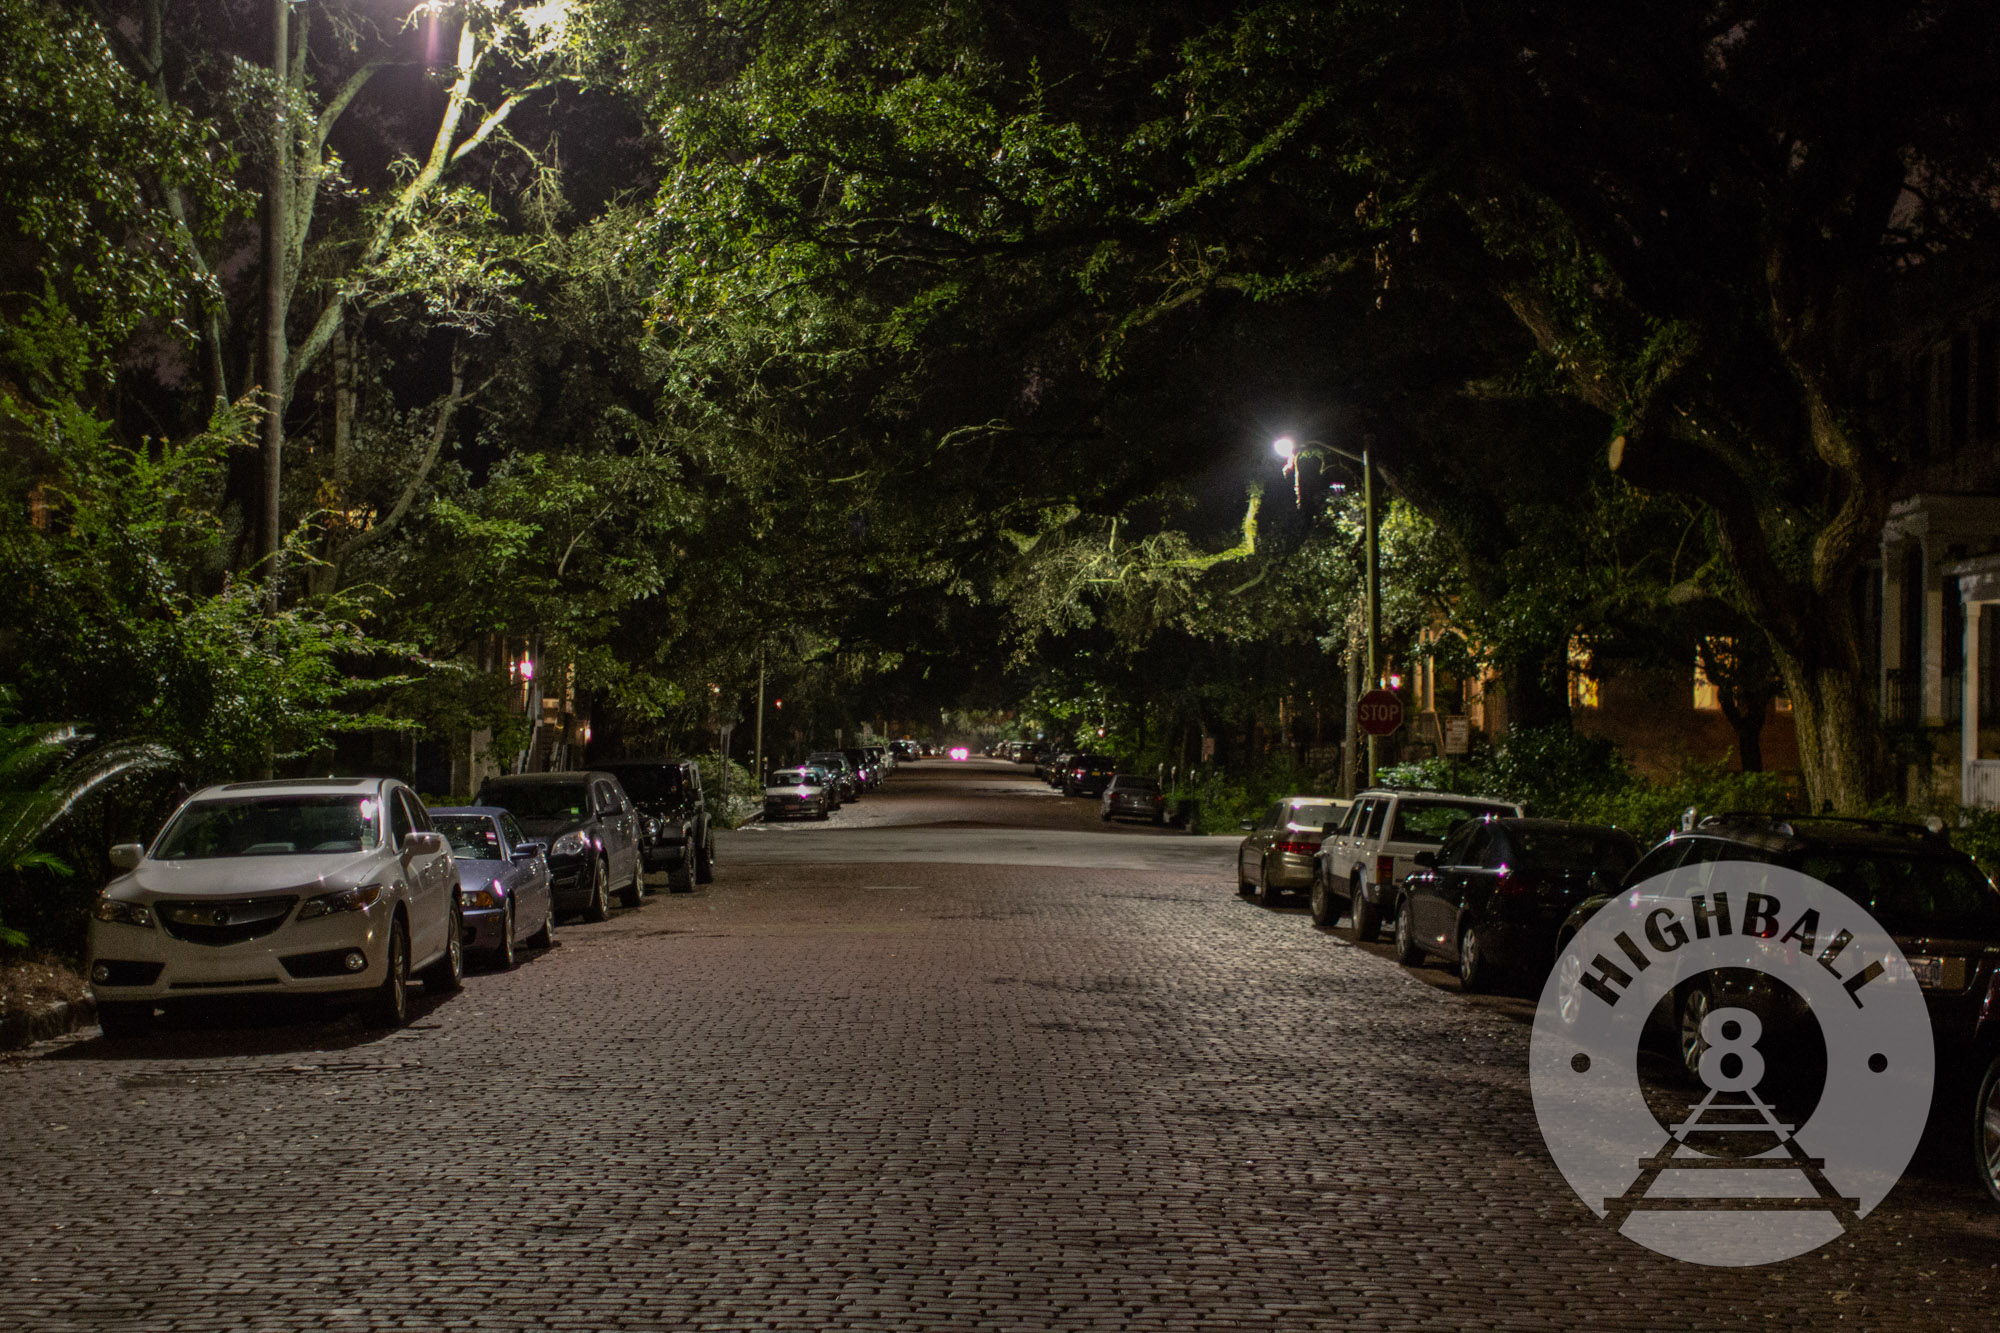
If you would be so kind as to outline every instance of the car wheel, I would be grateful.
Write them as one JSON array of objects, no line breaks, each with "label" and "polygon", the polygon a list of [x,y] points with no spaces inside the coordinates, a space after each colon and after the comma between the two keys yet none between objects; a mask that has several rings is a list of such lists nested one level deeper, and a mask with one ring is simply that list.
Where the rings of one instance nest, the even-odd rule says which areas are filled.
[{"label": "car wheel", "polygon": [[1458,945],[1458,969],[1462,991],[1470,993],[1484,992],[1491,989],[1493,980],[1493,967],[1484,950],[1477,925],[1468,925],[1461,934]]},{"label": "car wheel", "polygon": [[1107,823],[1111,822],[1112,816],[1109,810],[1101,810],[1100,815],[1101,821]]},{"label": "car wheel", "polygon": [[1690,987],[1682,997],[1680,1011],[1680,1050],[1682,1066],[1689,1076],[1699,1078],[1700,1059],[1706,1049],[1706,1043],[1701,1036],[1702,1025],[1714,1008],[1714,998],[1705,985],[1697,984]]},{"label": "car wheel", "polygon": [[1248,898],[1255,892],[1255,886],[1242,876],[1240,860],[1239,860],[1237,892],[1239,897]]},{"label": "car wheel", "polygon": [[694,886],[693,877],[693,865],[694,853],[692,847],[684,843],[678,863],[669,870],[669,888],[671,893],[680,893],[691,892]]},{"label": "car wheel", "polygon": [[816,821],[825,821],[829,819],[831,811],[829,806],[823,802],[815,816]]},{"label": "car wheel", "polygon": [[1425,956],[1416,939],[1413,910],[1409,901],[1405,899],[1399,903],[1396,919],[1394,940],[1395,960],[1403,966],[1412,967],[1421,965],[1425,960]]},{"label": "car wheel", "polygon": [[154,1021],[154,1005],[149,1002],[102,1002],[97,1005],[97,1014],[102,1035],[107,1038],[118,1039],[141,1036],[152,1029]]},{"label": "car wheel", "polygon": [[462,984],[464,974],[463,913],[459,901],[454,897],[449,917],[447,945],[443,956],[426,970],[423,980],[427,991],[434,993],[448,993],[458,990]]},{"label": "car wheel", "polygon": [[1281,904],[1285,896],[1283,888],[1271,885],[1268,868],[1260,866],[1256,900],[1259,905],[1268,908],[1275,908]]},{"label": "car wheel", "polygon": [[385,977],[372,994],[368,1007],[368,1017],[373,1026],[392,1029],[402,1027],[408,1020],[409,945],[406,926],[399,915],[394,919],[386,950]]},{"label": "car wheel", "polygon": [[1976,1171],[1990,1201],[2000,1206],[2000,1055],[1996,1055],[1988,1064],[1980,1084],[1975,1109],[1973,1141]]},{"label": "car wheel", "polygon": [[594,863],[590,898],[584,913],[584,920],[591,922],[603,922],[609,919],[611,913],[608,885],[608,864],[601,859]]},{"label": "car wheel", "polygon": [[620,894],[621,905],[629,909],[636,909],[641,906],[644,899],[643,868],[636,858],[630,883]]},{"label": "car wheel", "polygon": [[510,897],[504,907],[500,944],[492,951],[491,962],[495,969],[503,972],[512,970],[518,961],[515,941],[516,915],[514,899]]},{"label": "car wheel", "polygon": [[1557,991],[1556,1000],[1558,1016],[1565,1027],[1573,1027],[1582,1015],[1582,979],[1584,972],[1584,961],[1568,948],[1569,940],[1565,939],[1558,944],[1559,955],[1557,965]]},{"label": "car wheel", "polygon": [[705,884],[713,882],[715,857],[712,828],[705,838],[702,848],[698,851],[695,868],[696,883]]},{"label": "car wheel", "polygon": [[1380,932],[1380,907],[1365,900],[1358,878],[1351,882],[1349,906],[1350,920],[1350,933],[1356,942],[1365,943],[1376,941]]},{"label": "car wheel", "polygon": [[1337,921],[1341,913],[1341,902],[1331,894],[1324,875],[1316,870],[1309,900],[1311,919],[1315,926],[1323,929],[1332,927]]},{"label": "car wheel", "polygon": [[531,949],[546,950],[553,947],[555,942],[555,928],[553,898],[551,893],[548,899],[540,927],[526,942]]},{"label": "car wheel", "polygon": [[1165,821],[1164,814],[1156,812],[1152,815],[1151,820],[1152,824],[1157,827],[1164,825]]}]

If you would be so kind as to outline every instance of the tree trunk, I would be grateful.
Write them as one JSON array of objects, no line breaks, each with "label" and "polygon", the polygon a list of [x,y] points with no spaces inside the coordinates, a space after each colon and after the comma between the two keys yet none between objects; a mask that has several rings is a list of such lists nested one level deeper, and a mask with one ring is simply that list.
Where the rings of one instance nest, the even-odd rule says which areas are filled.
[{"label": "tree trunk", "polygon": [[[1879,740],[1879,727],[1870,680],[1861,671],[1857,653],[1828,652],[1824,642],[1807,645],[1808,650],[1819,650],[1810,658],[1792,653],[1774,642],[1779,670],[1791,699],[1802,773],[1809,798],[1816,808],[1854,814],[1867,808],[1874,794],[1885,789],[1887,776]],[[1843,626],[1828,626],[1824,637],[1835,638],[1844,626],[1852,648],[1852,616],[1842,616]]]}]

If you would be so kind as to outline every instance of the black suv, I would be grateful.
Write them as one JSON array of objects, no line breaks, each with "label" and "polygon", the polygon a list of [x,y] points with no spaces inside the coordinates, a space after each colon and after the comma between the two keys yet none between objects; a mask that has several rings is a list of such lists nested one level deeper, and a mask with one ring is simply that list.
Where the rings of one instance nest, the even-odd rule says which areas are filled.
[{"label": "black suv", "polygon": [[714,836],[699,773],[693,762],[662,760],[615,761],[599,767],[617,777],[642,815],[641,852],[647,872],[668,871],[671,891],[686,892],[695,884],[713,881]]},{"label": "black suv", "polygon": [[554,910],[579,913],[592,922],[608,919],[613,885],[625,906],[638,908],[644,896],[643,871],[639,849],[639,816],[616,777],[601,770],[495,776],[485,780],[472,804],[506,809],[529,835],[547,846]]},{"label": "black suv", "polygon": [[[1976,1170],[1991,1199],[2000,1205],[2000,893],[1967,855],[1953,848],[1941,832],[1918,825],[1818,816],[1729,813],[1706,818],[1692,829],[1671,835],[1640,860],[1624,879],[1621,893],[1659,875],[1696,868],[1705,862],[1746,861],[1778,864],[1823,882],[1860,903],[1889,932],[1919,978],[1937,1046],[1938,1105],[1949,1106],[1976,1087],[1971,1127]],[[1716,969],[1681,984],[1662,1003],[1684,1067],[1694,1073],[1704,1050],[1701,1021],[1713,1008],[1741,1005],[1780,1030],[1799,1022],[1797,995],[1752,971]],[[1598,895],[1579,904],[1560,929],[1558,950],[1609,897]]]},{"label": "black suv", "polygon": [[1060,784],[1063,794],[1070,796],[1100,796],[1114,775],[1117,767],[1114,759],[1108,756],[1084,753],[1073,756],[1065,765]]}]

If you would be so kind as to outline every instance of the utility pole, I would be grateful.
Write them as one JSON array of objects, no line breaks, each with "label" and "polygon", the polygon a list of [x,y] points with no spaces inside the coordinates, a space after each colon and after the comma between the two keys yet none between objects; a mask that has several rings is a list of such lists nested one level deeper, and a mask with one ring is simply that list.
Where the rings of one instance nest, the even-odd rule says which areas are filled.
[{"label": "utility pole", "polygon": [[766,685],[764,653],[760,646],[758,661],[757,708],[755,722],[753,755],[753,770],[759,782],[763,782],[763,739]]},{"label": "utility pole", "polygon": [[280,506],[284,428],[284,382],[287,362],[285,275],[290,166],[289,87],[288,61],[290,0],[272,0],[274,30],[272,59],[275,93],[272,152],[266,193],[263,255],[265,285],[263,354],[265,414],[262,448],[263,474],[260,552],[274,612],[279,604],[282,536]]}]

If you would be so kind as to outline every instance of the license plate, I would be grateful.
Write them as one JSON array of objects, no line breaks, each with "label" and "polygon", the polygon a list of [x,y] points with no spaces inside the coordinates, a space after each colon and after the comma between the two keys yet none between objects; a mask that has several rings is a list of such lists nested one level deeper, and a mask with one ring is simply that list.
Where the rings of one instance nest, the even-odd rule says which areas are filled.
[{"label": "license plate", "polygon": [[1907,958],[1912,974],[1922,988],[1935,989],[1942,984],[1944,958],[1932,956],[1914,956]]}]

